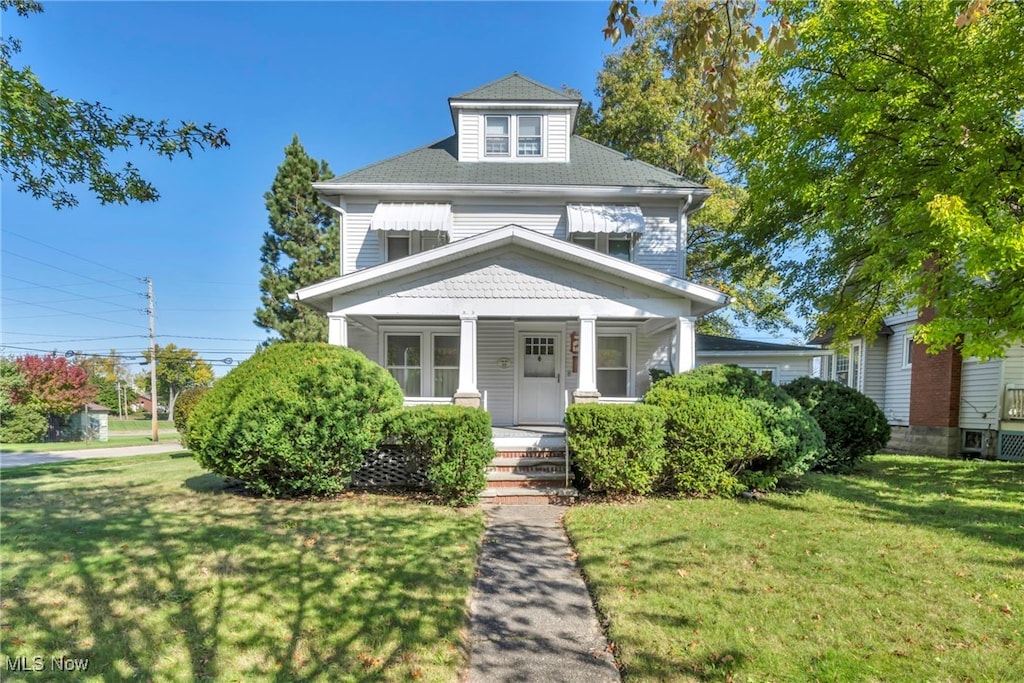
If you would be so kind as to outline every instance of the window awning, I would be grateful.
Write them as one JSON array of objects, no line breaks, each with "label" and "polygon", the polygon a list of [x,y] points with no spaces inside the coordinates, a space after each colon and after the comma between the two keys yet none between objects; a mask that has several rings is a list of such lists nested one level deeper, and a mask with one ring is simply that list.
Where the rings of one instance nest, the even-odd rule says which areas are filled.
[{"label": "window awning", "polygon": [[385,231],[412,231],[449,232],[452,225],[452,215],[451,204],[445,203],[413,203],[379,202],[371,219],[371,229]]},{"label": "window awning", "polygon": [[567,204],[568,232],[574,233],[644,233],[644,218],[640,207],[635,205],[573,204]]}]

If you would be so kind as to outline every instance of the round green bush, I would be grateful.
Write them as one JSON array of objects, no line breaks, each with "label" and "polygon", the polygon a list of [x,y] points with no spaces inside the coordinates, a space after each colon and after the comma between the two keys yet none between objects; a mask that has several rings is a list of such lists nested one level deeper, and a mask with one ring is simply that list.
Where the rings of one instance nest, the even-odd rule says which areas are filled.
[{"label": "round green bush", "polygon": [[570,405],[565,414],[566,439],[574,463],[591,489],[615,494],[642,495],[652,491],[661,470],[664,457],[664,411],[654,406],[639,404],[606,404],[591,403]]},{"label": "round green bush", "polygon": [[0,442],[7,444],[22,443],[38,443],[43,441],[48,431],[48,421],[43,414],[25,404],[9,404],[0,415]]},{"label": "round green bush", "polygon": [[[669,412],[674,407],[699,396],[718,396],[731,397],[740,401],[744,409],[757,417],[770,440],[771,447],[753,457],[742,469],[738,479],[749,486],[757,488],[772,488],[781,477],[797,477],[806,472],[825,452],[824,435],[811,415],[781,389],[752,371],[733,365],[712,364],[660,380],[645,395],[645,402],[663,407]],[[668,439],[682,438],[668,426]],[[685,424],[676,423],[676,432],[685,429]]]},{"label": "round green bush", "polygon": [[874,401],[857,390],[834,381],[828,381],[804,376],[786,385],[782,388],[813,416],[825,435],[826,452],[814,465],[815,470],[834,473],[849,472],[862,458],[876,453],[888,443],[891,430],[883,412]]},{"label": "round green bush", "polygon": [[343,490],[367,452],[381,445],[384,414],[403,405],[402,389],[388,372],[356,350],[319,343],[278,343],[252,356],[215,384],[194,409],[188,421],[188,442],[199,464],[213,472],[242,481],[250,489],[267,496],[330,495]]},{"label": "round green bush", "polygon": [[209,391],[209,387],[192,387],[181,392],[176,399],[174,406],[174,424],[180,438],[181,445],[186,448],[189,448],[188,435],[188,424],[189,418],[203,396]]},{"label": "round green bush", "polygon": [[663,477],[665,486],[674,492],[699,496],[732,496],[744,489],[740,477],[752,463],[772,449],[772,441],[762,420],[741,399],[731,396],[707,395],[703,396],[689,396],[683,400],[675,400],[666,405],[666,459]]}]

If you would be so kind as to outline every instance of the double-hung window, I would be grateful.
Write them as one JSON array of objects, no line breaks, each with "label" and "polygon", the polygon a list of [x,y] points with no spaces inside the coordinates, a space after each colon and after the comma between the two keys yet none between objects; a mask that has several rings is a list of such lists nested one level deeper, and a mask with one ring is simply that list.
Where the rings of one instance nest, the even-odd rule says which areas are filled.
[{"label": "double-hung window", "polygon": [[542,155],[542,149],[541,116],[519,116],[517,122],[517,155],[521,157],[538,157]]},{"label": "double-hung window", "polygon": [[386,242],[386,261],[390,262],[404,257],[441,246],[447,243],[448,234],[444,232],[430,232],[415,231],[411,232],[401,232],[387,233]]},{"label": "double-hung window", "polygon": [[510,116],[485,116],[485,156],[504,156],[506,157],[510,155]]},{"label": "double-hung window", "polygon": [[386,370],[398,381],[405,397],[450,397],[454,395],[458,386],[460,342],[459,334],[420,332],[385,333],[384,353]]},{"label": "double-hung window", "polygon": [[597,377],[597,387],[601,396],[624,397],[629,395],[629,373],[630,337],[626,335],[608,335],[598,334],[597,339],[597,355],[596,359]]},{"label": "double-hung window", "polygon": [[590,233],[573,233],[570,238],[574,243],[627,261],[632,261],[635,238],[633,234],[629,233],[600,234]]}]

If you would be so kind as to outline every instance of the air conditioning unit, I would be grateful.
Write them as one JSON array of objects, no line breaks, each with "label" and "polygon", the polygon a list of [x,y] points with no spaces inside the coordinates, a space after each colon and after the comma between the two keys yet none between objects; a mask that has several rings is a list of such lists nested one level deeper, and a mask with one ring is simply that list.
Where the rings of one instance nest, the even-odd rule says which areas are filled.
[{"label": "air conditioning unit", "polygon": [[981,455],[985,449],[985,433],[981,430],[962,430],[962,452],[965,454]]}]

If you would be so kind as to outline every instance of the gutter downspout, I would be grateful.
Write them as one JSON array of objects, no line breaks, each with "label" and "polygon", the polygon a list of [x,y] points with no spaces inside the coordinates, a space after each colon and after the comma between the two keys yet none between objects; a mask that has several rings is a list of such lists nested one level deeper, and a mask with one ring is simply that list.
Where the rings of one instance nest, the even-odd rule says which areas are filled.
[{"label": "gutter downspout", "polygon": [[688,236],[688,220],[687,216],[688,210],[693,202],[693,194],[689,192],[685,203],[680,203],[677,221],[676,248],[678,261],[677,266],[678,277],[682,279],[686,278],[687,259],[686,255]]}]

